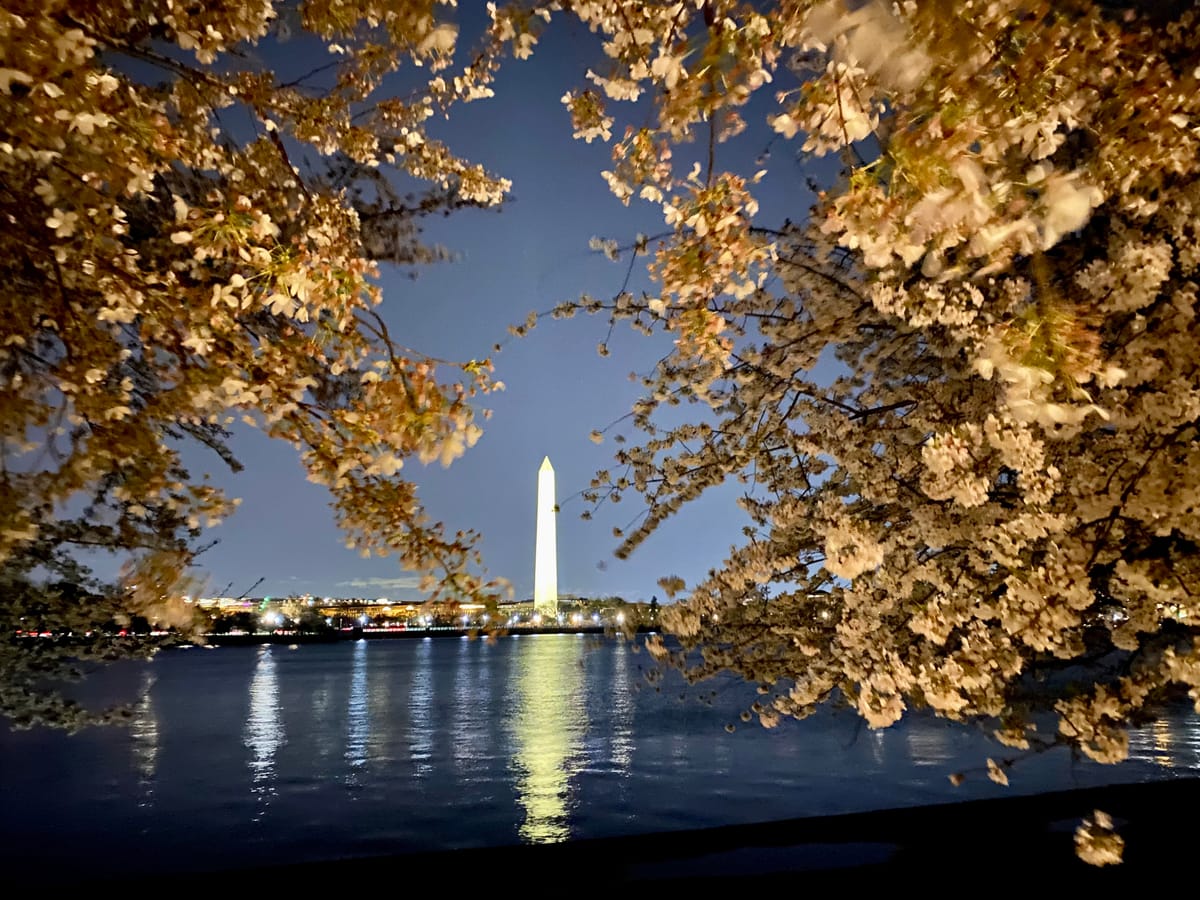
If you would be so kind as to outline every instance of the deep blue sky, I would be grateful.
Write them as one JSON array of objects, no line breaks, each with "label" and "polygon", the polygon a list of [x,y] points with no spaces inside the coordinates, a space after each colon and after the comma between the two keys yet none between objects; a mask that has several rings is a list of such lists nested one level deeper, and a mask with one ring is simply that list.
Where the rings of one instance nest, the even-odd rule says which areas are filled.
[{"label": "deep blue sky", "polygon": [[[583,85],[586,68],[603,66],[596,39],[576,23],[559,20],[551,27],[530,61],[508,61],[495,86],[497,97],[461,107],[434,131],[457,151],[513,181],[512,200],[500,212],[464,211],[430,223],[426,236],[459,254],[456,261],[422,269],[415,281],[397,270],[385,271],[383,314],[399,342],[446,359],[490,357],[509,324],[585,292],[610,298],[621,286],[625,269],[587,248],[592,235],[627,239],[665,229],[659,210],[643,201],[624,208],[598,174],[611,162],[607,145],[575,141],[560,98],[566,89]],[[494,360],[507,391],[490,399],[494,414],[477,446],[447,470],[412,462],[406,467],[431,515],[456,528],[480,530],[488,574],[509,578],[519,598],[532,593],[536,474],[543,457],[549,455],[557,472],[559,587],[562,592],[649,600],[661,575],[678,574],[690,583],[721,562],[742,525],[734,488],[718,492],[681,515],[624,562],[614,558],[612,527],[626,526],[639,510],[634,493],[585,522],[578,515],[586,508],[577,496],[597,469],[612,465],[613,442],[594,445],[588,435],[626,414],[638,393],[627,374],[649,369],[665,344],[618,326],[604,360],[595,351],[608,330],[605,319],[580,317],[564,322],[545,320],[526,338],[509,340]],[[326,491],[307,482],[292,448],[241,429],[233,447],[247,469],[236,476],[212,472],[243,505],[226,523],[206,533],[220,542],[200,558],[206,593],[242,593],[261,577],[255,596],[298,593],[419,599],[412,577],[390,559],[363,559],[345,548],[331,518]],[[802,218],[812,200],[790,148],[776,145],[770,173],[757,190],[764,225]],[[752,130],[718,152],[717,164],[750,173],[771,139],[760,108],[750,118]],[[482,4],[468,3],[460,39],[461,56],[482,21]],[[631,289],[648,286],[640,263]],[[296,60],[298,72],[315,63]]]}]

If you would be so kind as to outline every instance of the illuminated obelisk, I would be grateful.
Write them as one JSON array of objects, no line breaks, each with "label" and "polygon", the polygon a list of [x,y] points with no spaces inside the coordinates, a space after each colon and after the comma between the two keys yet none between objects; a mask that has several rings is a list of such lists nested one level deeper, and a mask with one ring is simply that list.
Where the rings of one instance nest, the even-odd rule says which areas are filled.
[{"label": "illuminated obelisk", "polygon": [[547,455],[540,466],[538,477],[534,584],[534,609],[545,619],[553,620],[557,615],[557,574],[555,476],[553,468]]}]

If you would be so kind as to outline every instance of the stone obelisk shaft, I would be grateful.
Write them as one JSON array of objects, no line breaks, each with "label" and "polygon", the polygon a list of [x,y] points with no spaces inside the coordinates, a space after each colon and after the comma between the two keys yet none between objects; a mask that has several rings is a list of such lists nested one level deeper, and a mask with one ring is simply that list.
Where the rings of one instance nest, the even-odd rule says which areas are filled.
[{"label": "stone obelisk shaft", "polygon": [[544,618],[554,619],[557,614],[557,576],[555,478],[554,470],[547,455],[539,469],[538,480],[534,581],[534,609]]}]

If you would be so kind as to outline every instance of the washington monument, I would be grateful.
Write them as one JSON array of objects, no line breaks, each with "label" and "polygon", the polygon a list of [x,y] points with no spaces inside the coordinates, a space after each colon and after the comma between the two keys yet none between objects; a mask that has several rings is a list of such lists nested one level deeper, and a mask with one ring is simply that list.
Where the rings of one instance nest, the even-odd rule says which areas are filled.
[{"label": "washington monument", "polygon": [[534,586],[534,610],[545,619],[555,619],[557,615],[557,574],[555,473],[547,455],[540,466],[538,477],[535,557]]}]

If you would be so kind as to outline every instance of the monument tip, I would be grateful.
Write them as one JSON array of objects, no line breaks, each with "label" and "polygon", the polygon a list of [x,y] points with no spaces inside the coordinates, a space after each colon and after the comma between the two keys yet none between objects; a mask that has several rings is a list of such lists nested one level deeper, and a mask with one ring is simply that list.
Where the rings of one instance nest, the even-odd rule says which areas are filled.
[{"label": "monument tip", "polygon": [[552,470],[552,466],[549,459],[548,455],[545,456],[541,465],[540,470]]}]

